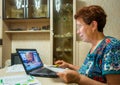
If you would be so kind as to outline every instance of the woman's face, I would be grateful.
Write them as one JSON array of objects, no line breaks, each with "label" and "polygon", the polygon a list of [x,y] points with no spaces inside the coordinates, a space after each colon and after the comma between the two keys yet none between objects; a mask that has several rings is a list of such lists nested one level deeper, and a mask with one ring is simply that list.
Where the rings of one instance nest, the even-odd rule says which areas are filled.
[{"label": "woman's face", "polygon": [[82,41],[86,42],[90,42],[91,38],[92,38],[92,25],[90,25],[92,24],[88,25],[84,22],[82,18],[78,18],[80,19],[77,19],[77,33],[80,37]]}]

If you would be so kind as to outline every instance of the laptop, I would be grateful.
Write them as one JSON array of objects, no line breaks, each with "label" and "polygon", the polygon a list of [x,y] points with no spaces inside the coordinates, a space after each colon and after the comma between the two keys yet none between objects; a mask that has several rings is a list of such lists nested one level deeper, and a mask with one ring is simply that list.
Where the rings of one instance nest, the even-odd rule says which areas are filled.
[{"label": "laptop", "polygon": [[17,52],[19,56],[25,70],[26,74],[34,76],[47,77],[54,78],[58,77],[56,74],[56,72],[45,67],[36,49],[16,49]]}]

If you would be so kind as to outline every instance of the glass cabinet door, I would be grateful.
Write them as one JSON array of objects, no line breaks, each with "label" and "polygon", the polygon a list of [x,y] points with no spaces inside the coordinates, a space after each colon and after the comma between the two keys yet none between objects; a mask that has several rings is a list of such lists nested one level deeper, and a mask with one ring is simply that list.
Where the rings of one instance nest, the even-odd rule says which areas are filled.
[{"label": "glass cabinet door", "polygon": [[7,18],[38,18],[45,17],[49,17],[49,0],[4,0],[4,16],[5,20]]},{"label": "glass cabinet door", "polygon": [[3,0],[4,2],[4,16],[3,14],[4,18],[24,18],[24,0]]},{"label": "glass cabinet door", "polygon": [[28,10],[27,14],[28,16],[26,17],[31,18],[38,18],[45,17],[49,17],[49,0],[28,0],[28,9],[26,10]]},{"label": "glass cabinet door", "polygon": [[53,39],[53,58],[54,60],[52,61],[60,60],[58,59],[66,61],[70,63],[73,63],[73,0],[53,0],[53,6],[54,4],[53,9],[53,30],[54,34]]}]

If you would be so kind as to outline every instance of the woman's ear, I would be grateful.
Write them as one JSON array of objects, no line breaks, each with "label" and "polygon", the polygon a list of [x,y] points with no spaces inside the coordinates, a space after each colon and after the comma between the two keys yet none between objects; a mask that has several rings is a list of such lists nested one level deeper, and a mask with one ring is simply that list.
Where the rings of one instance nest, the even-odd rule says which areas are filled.
[{"label": "woman's ear", "polygon": [[98,25],[96,21],[92,21],[91,25],[93,32],[97,30],[98,29],[97,26]]}]

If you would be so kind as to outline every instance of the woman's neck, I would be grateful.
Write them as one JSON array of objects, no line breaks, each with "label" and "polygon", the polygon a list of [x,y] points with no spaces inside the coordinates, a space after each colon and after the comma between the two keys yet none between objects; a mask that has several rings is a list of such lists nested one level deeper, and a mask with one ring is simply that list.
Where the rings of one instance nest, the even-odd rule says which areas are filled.
[{"label": "woman's neck", "polygon": [[94,37],[94,38],[91,42],[92,46],[90,52],[91,54],[93,52],[100,43],[104,38],[105,37],[103,33],[99,34],[99,35]]}]

